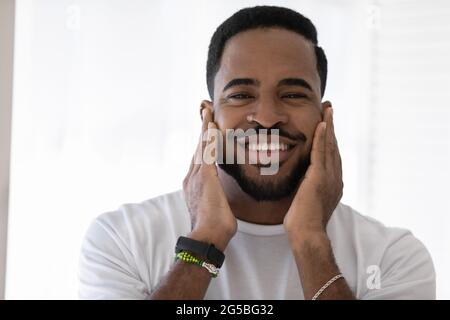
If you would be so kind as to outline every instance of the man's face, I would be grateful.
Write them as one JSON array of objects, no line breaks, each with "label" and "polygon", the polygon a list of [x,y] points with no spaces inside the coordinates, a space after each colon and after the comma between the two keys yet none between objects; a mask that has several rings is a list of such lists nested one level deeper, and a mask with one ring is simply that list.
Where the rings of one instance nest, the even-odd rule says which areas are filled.
[{"label": "man's face", "polygon": [[[313,137],[316,126],[322,119],[320,80],[316,66],[316,60],[313,45],[303,37],[291,31],[275,28],[251,30],[237,34],[227,42],[222,56],[221,65],[214,82],[214,120],[225,135],[225,129],[279,129],[279,143],[288,149],[279,151],[279,171],[274,175],[261,175],[261,164],[248,164],[249,157],[258,157],[258,151],[250,150],[249,146],[234,145],[237,148],[245,148],[246,164],[220,164],[221,168],[236,179],[241,188],[253,198],[261,201],[268,200],[278,200],[293,193],[304,175],[308,166]],[[229,149],[230,145],[225,142],[225,148]]]}]

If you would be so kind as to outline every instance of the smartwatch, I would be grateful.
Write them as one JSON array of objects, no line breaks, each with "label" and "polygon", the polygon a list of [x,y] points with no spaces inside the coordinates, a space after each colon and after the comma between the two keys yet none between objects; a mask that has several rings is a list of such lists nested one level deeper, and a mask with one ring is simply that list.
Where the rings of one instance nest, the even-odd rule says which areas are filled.
[{"label": "smartwatch", "polygon": [[226,256],[212,244],[207,243],[199,241],[186,237],[180,236],[177,241],[175,251],[177,253],[185,251],[199,255],[206,258],[211,262],[219,269],[222,265]]}]

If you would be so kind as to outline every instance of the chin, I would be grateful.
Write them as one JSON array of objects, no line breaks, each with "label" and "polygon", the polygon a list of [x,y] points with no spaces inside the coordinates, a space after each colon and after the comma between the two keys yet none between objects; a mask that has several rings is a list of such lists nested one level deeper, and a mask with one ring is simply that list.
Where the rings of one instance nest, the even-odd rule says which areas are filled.
[{"label": "chin", "polygon": [[295,166],[291,166],[287,163],[281,163],[278,172],[273,175],[260,175],[261,166],[257,165],[243,164],[220,164],[219,166],[222,170],[235,179],[241,190],[257,201],[277,201],[290,196],[296,191],[303,178],[306,171],[309,165],[309,156],[306,160],[300,159]]}]

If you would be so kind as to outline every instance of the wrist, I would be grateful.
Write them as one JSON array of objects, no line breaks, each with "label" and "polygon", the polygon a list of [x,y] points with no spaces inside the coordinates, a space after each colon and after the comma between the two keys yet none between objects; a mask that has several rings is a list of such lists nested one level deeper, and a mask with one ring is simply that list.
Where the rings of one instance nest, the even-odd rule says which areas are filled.
[{"label": "wrist", "polygon": [[213,244],[217,249],[223,252],[224,252],[232,236],[231,237],[224,234],[223,235],[209,231],[205,231],[197,229],[193,229],[187,236],[188,237],[195,240],[204,242],[209,244]]},{"label": "wrist", "polygon": [[327,234],[324,228],[300,228],[296,230],[288,232],[288,236],[289,242],[292,248],[296,250],[303,250],[301,249],[310,246],[306,244],[310,244],[318,247],[322,243],[329,243],[329,239]]},{"label": "wrist", "polygon": [[300,223],[292,224],[294,223],[288,224],[285,221],[284,226],[285,230],[289,237],[309,237],[317,235],[326,234],[326,226],[324,226],[319,220],[318,222],[310,223],[303,223],[305,222]]},{"label": "wrist", "polygon": [[305,209],[296,208],[295,211],[288,212],[284,219],[283,225],[285,229],[288,234],[305,234],[326,233],[326,226],[328,222],[328,214],[324,213],[323,210],[311,208]]}]

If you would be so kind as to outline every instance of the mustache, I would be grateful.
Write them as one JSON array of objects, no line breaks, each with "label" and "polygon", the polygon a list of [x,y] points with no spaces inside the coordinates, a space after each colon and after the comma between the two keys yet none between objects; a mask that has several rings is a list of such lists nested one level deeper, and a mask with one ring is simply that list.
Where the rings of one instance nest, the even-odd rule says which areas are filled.
[{"label": "mustache", "polygon": [[255,132],[258,132],[263,129],[267,130],[268,133],[272,129],[277,129],[279,133],[278,135],[281,137],[285,137],[292,140],[297,141],[301,141],[306,142],[307,140],[306,135],[300,131],[293,133],[287,131],[277,125],[269,128],[259,125],[257,126],[249,129],[253,129],[257,131]]}]

